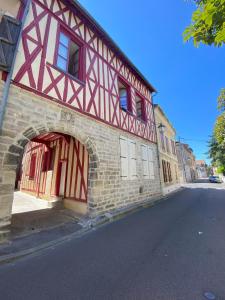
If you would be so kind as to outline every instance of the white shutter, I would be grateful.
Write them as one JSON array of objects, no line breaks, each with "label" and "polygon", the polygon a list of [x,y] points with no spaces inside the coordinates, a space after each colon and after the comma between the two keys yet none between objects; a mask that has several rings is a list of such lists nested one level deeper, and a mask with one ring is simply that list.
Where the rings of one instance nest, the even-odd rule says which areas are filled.
[{"label": "white shutter", "polygon": [[124,180],[128,179],[129,172],[128,157],[128,146],[127,139],[123,137],[120,137],[120,148],[121,166],[121,176]]},{"label": "white shutter", "polygon": [[153,153],[152,149],[149,147],[148,148],[148,159],[149,169],[149,173],[150,179],[155,179],[154,168]]},{"label": "white shutter", "polygon": [[137,175],[136,164],[136,143],[131,140],[128,140],[128,145],[129,161],[128,166],[129,164],[129,178],[131,179],[135,179]]},{"label": "white shutter", "polygon": [[148,179],[149,177],[149,168],[148,159],[147,146],[145,145],[141,145],[142,158],[143,174],[144,178]]}]

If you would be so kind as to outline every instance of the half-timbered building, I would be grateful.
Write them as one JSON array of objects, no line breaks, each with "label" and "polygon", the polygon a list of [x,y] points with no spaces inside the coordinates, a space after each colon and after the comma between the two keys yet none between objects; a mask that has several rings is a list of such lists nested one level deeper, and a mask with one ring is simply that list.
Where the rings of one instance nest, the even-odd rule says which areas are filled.
[{"label": "half-timbered building", "polygon": [[[2,20],[10,17],[7,27],[10,36],[10,22],[16,21],[18,26],[22,26],[21,36],[19,35],[18,47],[10,47],[15,50],[15,60],[11,59],[12,65],[7,67],[7,52],[9,48],[0,37],[0,67],[3,72],[0,88],[3,96],[2,107],[2,128],[0,140],[0,216],[1,226],[9,224],[10,219],[14,185],[15,180],[22,191],[50,201],[64,201],[65,206],[84,214],[95,215],[114,209],[153,199],[160,194],[160,186],[155,127],[152,98],[153,87],[118,47],[101,27],[77,1],[63,0],[48,0],[16,1],[10,0],[13,4],[13,8],[4,10]],[[11,73],[10,86],[6,86],[7,78]],[[3,99],[8,89],[7,102]]]}]

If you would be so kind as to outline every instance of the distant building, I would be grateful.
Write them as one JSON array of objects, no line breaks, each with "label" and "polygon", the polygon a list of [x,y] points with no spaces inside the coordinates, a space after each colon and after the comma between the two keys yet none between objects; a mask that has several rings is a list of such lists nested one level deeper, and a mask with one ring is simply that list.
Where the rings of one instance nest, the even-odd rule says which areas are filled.
[{"label": "distant building", "polygon": [[193,153],[193,150],[188,146],[190,145],[178,142],[176,144],[177,155],[179,163],[179,168],[182,180],[184,183],[191,182],[192,182],[197,178],[196,173],[196,166],[195,157]]},{"label": "distant building", "polygon": [[176,152],[176,144],[175,140],[176,132],[172,125],[168,119],[160,106],[156,104],[154,107],[156,123],[159,152],[160,168],[160,174],[162,185],[163,194],[166,194],[180,187],[180,179],[178,165],[178,160]]},{"label": "distant building", "polygon": [[203,160],[197,160],[196,163],[196,167],[197,177],[200,178],[206,178],[208,175],[207,169],[207,165],[205,161]]}]

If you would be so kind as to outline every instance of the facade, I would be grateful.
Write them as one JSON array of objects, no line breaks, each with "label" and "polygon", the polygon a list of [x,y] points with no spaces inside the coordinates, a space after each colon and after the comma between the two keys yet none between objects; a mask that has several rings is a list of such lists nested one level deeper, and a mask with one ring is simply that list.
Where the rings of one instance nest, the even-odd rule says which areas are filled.
[{"label": "facade", "polygon": [[[152,94],[154,89],[105,32],[77,2],[52,0],[32,0],[28,8],[28,14],[23,14],[25,2],[21,2],[16,12],[14,10],[16,1],[11,0],[6,3],[13,3],[13,9],[5,8],[5,14],[9,13],[14,19],[21,20],[26,16],[12,74],[12,78],[5,108],[3,98],[1,111],[5,111],[0,139],[0,226],[6,226],[10,224],[11,210],[15,183],[23,191],[35,195],[48,201],[63,201],[64,205],[78,212],[94,216],[110,210],[153,199],[161,194],[157,152],[157,145],[155,124],[153,112]],[[0,94],[4,95],[7,88],[6,83],[8,69],[4,67],[0,84]],[[4,54],[0,58],[4,62]]]},{"label": "facade", "polygon": [[197,178],[206,178],[208,175],[207,169],[207,165],[205,161],[203,160],[197,160],[196,163],[196,168]]},{"label": "facade", "polygon": [[181,181],[182,179],[184,183],[193,182],[197,177],[196,170],[196,166],[195,157],[193,153],[193,150],[188,146],[190,145],[186,144],[180,142],[176,142],[176,148],[179,165],[179,168],[181,176]]},{"label": "facade", "polygon": [[162,186],[163,194],[166,194],[175,190],[180,187],[180,182],[178,164],[178,160],[176,152],[176,144],[175,140],[176,132],[160,106],[156,104],[154,107],[155,117],[157,129],[157,134],[159,151],[160,169],[160,174]]}]

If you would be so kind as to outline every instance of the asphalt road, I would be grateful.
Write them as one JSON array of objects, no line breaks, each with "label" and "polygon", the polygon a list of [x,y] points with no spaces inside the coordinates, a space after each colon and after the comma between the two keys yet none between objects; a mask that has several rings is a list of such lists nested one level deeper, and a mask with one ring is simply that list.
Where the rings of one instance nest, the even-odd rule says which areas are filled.
[{"label": "asphalt road", "polygon": [[60,245],[53,249],[44,250],[36,255],[24,258],[8,265],[0,266],[0,299],[30,300],[61,299],[114,299],[187,300],[208,299],[203,296],[205,292],[211,292],[220,300],[225,299],[225,190],[220,189],[220,184],[192,184],[186,189],[172,196],[167,200],[151,208],[144,209],[113,223],[109,224],[87,234],[80,238],[71,240]]}]

